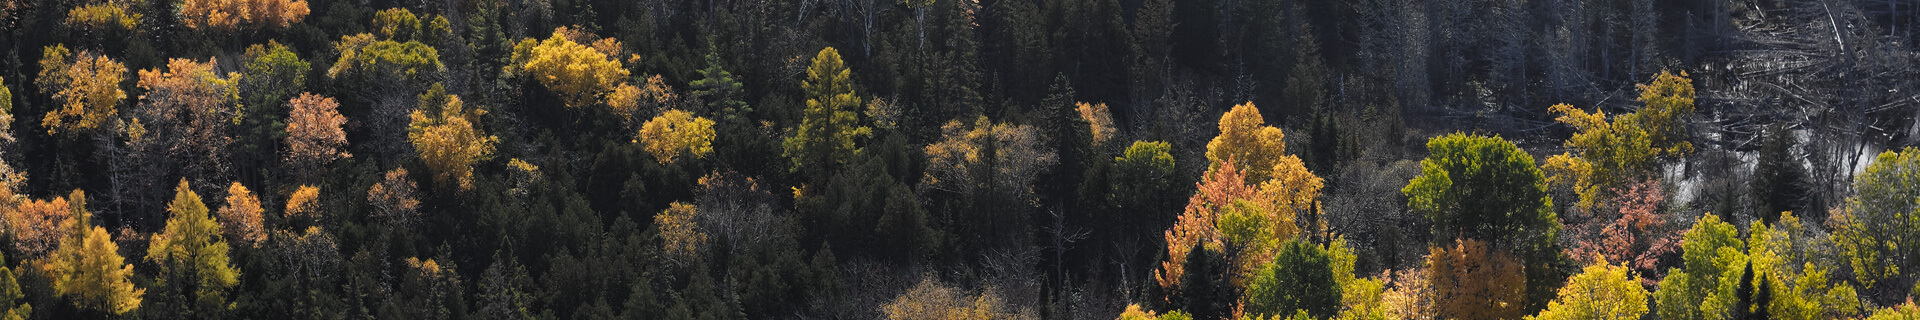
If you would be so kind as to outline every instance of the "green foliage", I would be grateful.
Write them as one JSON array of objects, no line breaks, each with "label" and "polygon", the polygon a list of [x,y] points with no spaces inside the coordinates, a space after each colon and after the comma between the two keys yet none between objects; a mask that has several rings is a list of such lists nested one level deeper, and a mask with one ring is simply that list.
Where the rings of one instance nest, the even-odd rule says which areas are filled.
[{"label": "green foliage", "polygon": [[1715,215],[1705,214],[1686,234],[1683,241],[1684,268],[1671,269],[1653,294],[1661,319],[1738,319],[1743,315],[1765,315],[1779,319],[1823,319],[1852,317],[1858,315],[1862,307],[1852,286],[1843,282],[1832,282],[1827,275],[1832,269],[1808,258],[1821,254],[1817,249],[1828,245],[1820,238],[1810,236],[1797,217],[1786,214],[1773,226],[1756,221],[1749,229],[1749,239],[1739,239],[1739,231],[1733,225],[1719,221]]},{"label": "green foliage", "polygon": [[1891,281],[1920,268],[1920,227],[1920,199],[1914,196],[1920,194],[1920,149],[1909,147],[1897,152],[1890,151],[1879,154],[1868,167],[1853,178],[1854,196],[1848,198],[1842,208],[1831,218],[1835,226],[1833,240],[1853,269],[1858,281],[1868,288],[1875,288],[1899,281]]},{"label": "green foliage", "polygon": [[222,235],[221,228],[198,194],[192,191],[186,181],[182,180],[176,189],[176,195],[168,207],[169,216],[164,232],[154,235],[145,259],[160,266],[158,281],[155,307],[148,310],[161,317],[212,317],[218,315],[227,308],[226,291],[238,284],[239,270],[229,263],[228,255],[230,248]]},{"label": "green foliage", "polygon": [[872,129],[859,123],[857,116],[862,99],[855,94],[850,71],[843,63],[837,50],[829,46],[821,50],[813,59],[807,70],[807,79],[801,84],[807,98],[802,122],[795,129],[795,134],[784,142],[784,154],[792,163],[791,171],[816,172],[808,174],[818,176],[828,168],[846,165],[861,149],[856,146],[856,139],[872,136]]},{"label": "green foliage", "polygon": [[1455,133],[1430,139],[1427,145],[1429,156],[1421,161],[1422,173],[1410,181],[1402,191],[1408,198],[1408,207],[1424,214],[1433,221],[1433,232],[1442,239],[1457,237],[1509,241],[1528,251],[1540,250],[1556,241],[1561,226],[1552,208],[1552,200],[1546,191],[1545,179],[1531,156],[1502,138]]},{"label": "green foliage", "polygon": [[21,320],[29,318],[33,312],[31,304],[20,300],[27,298],[26,294],[22,291],[13,269],[5,267],[4,258],[0,258],[0,308],[0,319],[11,320]]},{"label": "green foliage", "polygon": [[688,89],[692,90],[692,96],[707,105],[705,110],[719,115],[721,121],[732,123],[744,123],[753,111],[746,103],[740,100],[745,94],[742,83],[735,79],[734,75],[723,68],[719,50],[712,40],[708,40],[708,52],[705,56],[705,67],[697,70],[701,78],[688,83]]},{"label": "green foliage", "polygon": [[1247,313],[1265,315],[1284,315],[1300,311],[1320,319],[1332,317],[1340,308],[1342,290],[1336,282],[1332,262],[1324,248],[1297,240],[1290,240],[1281,246],[1278,257],[1254,276],[1249,284],[1244,299]]},{"label": "green foliage", "polygon": [[1810,193],[1806,185],[1807,174],[1800,164],[1799,158],[1793,156],[1792,150],[1798,143],[1792,132],[1782,122],[1767,126],[1752,176],[1754,180],[1749,189],[1754,208],[1753,215],[1770,224],[1778,220],[1782,212],[1790,211],[1806,213],[1808,197]]}]

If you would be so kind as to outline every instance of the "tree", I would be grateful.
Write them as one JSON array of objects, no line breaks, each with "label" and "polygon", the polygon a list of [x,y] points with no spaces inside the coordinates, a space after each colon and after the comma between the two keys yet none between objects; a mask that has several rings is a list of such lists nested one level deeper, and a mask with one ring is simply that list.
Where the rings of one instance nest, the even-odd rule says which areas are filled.
[{"label": "tree", "polygon": [[1104,145],[1105,142],[1113,138],[1116,131],[1112,116],[1105,103],[1092,104],[1080,102],[1076,104],[1076,109],[1079,113],[1082,120],[1089,124],[1091,135],[1093,145],[1097,146]]},{"label": "tree", "polygon": [[[301,185],[292,193],[291,193],[285,203],[285,207],[282,213],[283,218],[290,222],[302,220],[309,223],[316,222],[323,217],[318,202],[319,192],[319,188],[309,185]],[[293,223],[287,223],[289,224],[298,225]]]},{"label": "tree", "polygon": [[1610,121],[1602,110],[1588,113],[1566,104],[1553,105],[1549,110],[1562,115],[1555,120],[1580,130],[1564,144],[1574,151],[1550,157],[1546,162],[1546,169],[1552,172],[1555,185],[1571,185],[1581,196],[1578,208],[1591,208],[1607,195],[1599,194],[1652,175],[1660,163],[1684,158],[1694,150],[1684,127],[1686,117],[1693,112],[1694,89],[1685,72],[1676,75],[1662,71],[1652,83],[1636,85],[1640,91],[1639,101],[1646,105],[1637,112],[1615,116]]},{"label": "tree", "polygon": [[90,225],[92,214],[86,209],[85,194],[76,189],[68,198],[69,205],[69,218],[61,222],[60,228],[68,230],[58,249],[37,264],[51,282],[56,295],[66,298],[78,308],[120,315],[139,308],[146,289],[136,288],[128,279],[133,273],[133,267],[125,262],[118,252],[118,247],[104,228]]},{"label": "tree", "polygon": [[134,30],[144,16],[136,12],[132,7],[135,3],[128,3],[124,1],[101,1],[77,6],[68,11],[66,21],[68,25],[87,31],[106,30],[110,27],[122,30]]},{"label": "tree", "polygon": [[1450,319],[1520,319],[1524,314],[1528,278],[1524,272],[1525,266],[1511,254],[1482,241],[1470,239],[1457,239],[1452,247],[1430,247],[1431,254],[1428,258],[1428,275],[1436,303],[1437,318]]},{"label": "tree", "polygon": [[668,208],[655,216],[654,222],[663,241],[665,256],[671,261],[681,264],[692,264],[698,261],[702,261],[707,240],[707,234],[701,230],[696,223],[697,209],[694,205],[674,201]]},{"label": "tree", "polygon": [[264,155],[279,151],[276,144],[286,138],[289,115],[290,99],[296,99],[295,95],[305,90],[307,76],[313,69],[309,62],[300,58],[292,49],[272,39],[266,44],[258,44],[247,47],[240,60],[244,76],[239,78],[240,100],[245,112],[240,123],[241,144],[247,156],[263,158]]},{"label": "tree", "polygon": [[[1257,185],[1248,183],[1234,162],[1223,163],[1220,168],[1208,171],[1172,228],[1166,231],[1167,257],[1185,257],[1189,248],[1202,248],[1216,252],[1239,252],[1233,259],[1235,272],[1229,279],[1234,285],[1245,285],[1244,279],[1275,257],[1272,250],[1230,250],[1229,245],[1258,249],[1262,242],[1280,243],[1280,239],[1291,239],[1300,232],[1294,221],[1298,213],[1310,209],[1318,195],[1323,182],[1306,170],[1297,158],[1289,156],[1286,161],[1274,166],[1277,176]],[[1164,288],[1171,290],[1178,287],[1185,260],[1180,258],[1169,258],[1155,274],[1156,281]],[[1224,231],[1230,228],[1244,230],[1236,232],[1261,234],[1256,237],[1231,237]]]},{"label": "tree", "polygon": [[420,97],[420,107],[411,114],[412,121],[407,136],[414,146],[420,158],[433,173],[433,182],[442,187],[454,186],[463,191],[471,189],[473,163],[490,158],[499,139],[485,133],[476,127],[477,118],[487,112],[481,108],[466,109],[459,96],[446,94],[442,85],[436,84]]},{"label": "tree", "polygon": [[793,136],[785,140],[783,155],[792,160],[792,171],[808,171],[823,174],[831,171],[817,171],[830,167],[845,166],[853,156],[861,153],[854,141],[872,135],[872,128],[858,124],[857,113],[862,99],[854,93],[850,70],[843,63],[837,50],[829,46],[821,50],[813,59],[807,71],[807,79],[801,84],[807,98],[804,115]]},{"label": "tree", "polygon": [[597,49],[605,45],[587,46],[569,38],[575,32],[563,27],[555,30],[550,37],[544,40],[526,39],[515,46],[509,72],[522,72],[535,78],[541,84],[561,97],[568,108],[579,108],[588,106],[600,101],[601,97],[625,82],[630,73],[617,58],[617,52],[608,52]]},{"label": "tree", "polygon": [[408,176],[408,171],[404,168],[396,168],[385,173],[382,180],[369,189],[367,199],[374,209],[374,216],[382,222],[401,230],[406,230],[417,220],[421,203],[414,194],[416,190],[416,185]]},{"label": "tree", "polygon": [[1754,180],[1749,189],[1754,208],[1753,215],[1770,224],[1778,220],[1782,212],[1790,211],[1805,212],[1809,191],[1805,184],[1807,174],[1800,164],[1800,160],[1791,153],[1798,141],[1784,123],[1774,123],[1766,128],[1752,176]]},{"label": "tree", "polygon": [[229,264],[228,253],[230,248],[221,233],[221,226],[211,214],[199,195],[191,190],[189,184],[183,179],[176,189],[175,199],[167,206],[170,214],[164,231],[153,236],[148,248],[146,260],[159,265],[158,287],[169,291],[167,299],[183,298],[188,301],[175,301],[166,307],[179,309],[163,311],[162,315],[174,315],[188,317],[214,317],[227,307],[225,291],[238,284],[239,269]]},{"label": "tree", "polygon": [[1264,121],[1259,109],[1249,102],[1235,106],[1221,117],[1219,124],[1220,134],[1207,143],[1206,156],[1209,162],[1208,170],[1217,170],[1226,162],[1231,161],[1244,170],[1249,183],[1260,183],[1268,180],[1275,166],[1285,159],[1290,158],[1297,162],[1298,158],[1285,153],[1284,134],[1281,129],[1264,125]]},{"label": "tree", "polygon": [[41,70],[37,77],[40,92],[52,95],[57,106],[42,118],[42,125],[48,128],[49,134],[92,130],[108,124],[109,119],[118,115],[117,105],[128,96],[120,87],[126,76],[127,70],[121,63],[105,56],[86,51],[72,55],[64,45],[46,46],[39,62]]},{"label": "tree", "polygon": [[4,210],[7,234],[11,237],[14,249],[28,260],[39,258],[56,249],[60,242],[69,237],[72,230],[63,227],[71,217],[70,212],[70,205],[66,199],[59,197],[47,200],[32,200],[21,203],[14,210]]},{"label": "tree", "polygon": [[951,287],[929,277],[923,279],[915,286],[880,307],[880,311],[890,320],[924,319],[985,320],[1001,319],[1006,320],[1031,319],[1037,318],[1027,311],[1012,310],[1003,299],[989,290],[971,298],[959,289]]},{"label": "tree", "polygon": [[6,87],[4,77],[0,77],[0,142],[9,143],[13,142],[15,138],[11,128],[14,117],[13,112],[13,96],[10,89]]},{"label": "tree", "polygon": [[232,30],[242,27],[257,29],[276,28],[286,28],[304,18],[310,12],[307,1],[279,0],[183,0],[178,5],[181,22],[189,28],[217,30]]},{"label": "tree", "polygon": [[1738,229],[1731,224],[1721,222],[1716,215],[1704,214],[1683,237],[1682,248],[1684,268],[1670,269],[1654,294],[1660,319],[1710,319],[1708,310],[1726,310],[1724,306],[1703,304],[1712,301],[1709,297],[1717,294],[1723,287],[1722,283],[1731,283],[1729,274],[1737,278],[1740,271],[1736,265],[1745,259],[1746,244],[1739,238]]},{"label": "tree", "polygon": [[372,82],[371,85],[383,85],[388,86],[409,84],[436,75],[446,69],[440,61],[439,51],[432,47],[417,41],[398,42],[393,40],[376,40],[372,34],[360,34],[343,36],[333,45],[340,54],[335,63],[327,72],[328,78],[360,77]]},{"label": "tree", "polygon": [[1325,249],[1296,239],[1287,241],[1279,251],[1278,257],[1255,275],[1249,283],[1244,297],[1246,312],[1250,314],[1273,316],[1289,315],[1301,310],[1315,318],[1324,319],[1334,316],[1341,306],[1342,288],[1336,283],[1333,262]]},{"label": "tree", "polygon": [[1421,161],[1422,173],[1409,182],[1402,192],[1407,196],[1410,209],[1425,213],[1434,224],[1433,231],[1443,239],[1459,238],[1486,239],[1523,245],[1521,249],[1536,250],[1552,244],[1561,228],[1552,207],[1552,201],[1546,190],[1545,180],[1532,157],[1511,143],[1501,138],[1456,133],[1433,138],[1427,144],[1429,156]]},{"label": "tree", "polygon": [[1896,152],[1890,151],[1879,154],[1853,181],[1854,196],[1848,198],[1832,219],[1836,225],[1833,240],[1852,267],[1857,278],[1866,288],[1876,288],[1920,267],[1920,230],[1920,199],[1913,196],[1920,193],[1920,149],[1909,147]]},{"label": "tree", "polygon": [[153,128],[152,132],[176,159],[184,163],[188,177],[215,177],[228,173],[231,168],[223,155],[230,153],[229,146],[235,141],[230,133],[232,125],[245,114],[234,89],[242,76],[236,72],[222,75],[213,70],[219,61],[211,58],[205,62],[182,59],[169,59],[166,72],[155,70],[140,70],[138,86],[146,91],[141,96],[141,102],[134,114]]},{"label": "tree", "polygon": [[232,239],[251,246],[256,249],[266,240],[266,236],[262,221],[263,209],[258,198],[247,188],[238,182],[233,182],[227,189],[226,203],[218,209],[221,228],[226,239]]},{"label": "tree", "polygon": [[1595,209],[1590,212],[1585,222],[1569,226],[1569,238],[1574,243],[1567,248],[1567,255],[1584,263],[1592,263],[1592,259],[1602,258],[1611,261],[1617,261],[1634,271],[1646,274],[1657,274],[1656,266],[1663,257],[1679,249],[1680,235],[1682,231],[1669,226],[1669,221],[1675,219],[1662,208],[1667,200],[1663,187],[1658,180],[1646,180],[1625,186],[1626,190],[1616,190],[1609,193],[1616,197],[1608,201],[1609,207]]},{"label": "tree", "polygon": [[4,267],[5,263],[4,259],[0,257],[0,308],[0,319],[9,320],[24,320],[31,316],[33,312],[31,304],[26,302],[15,303],[27,297],[21,289],[12,268]]},{"label": "tree", "polygon": [[708,50],[705,56],[705,66],[697,71],[701,78],[688,83],[688,89],[692,90],[692,96],[705,104],[707,111],[720,115],[722,121],[737,123],[745,123],[745,117],[753,111],[746,103],[739,100],[745,94],[742,83],[736,80],[733,74],[724,69],[719,54],[719,50],[713,39],[709,38],[708,45]]},{"label": "tree", "polygon": [[1606,259],[1600,258],[1594,263],[1584,268],[1582,272],[1569,280],[1567,285],[1559,290],[1559,297],[1538,315],[1526,317],[1530,320],[1575,319],[1598,319],[1631,320],[1641,319],[1648,311],[1648,293],[1629,272],[1629,268],[1623,265],[1618,266],[1607,263]]},{"label": "tree", "polygon": [[667,111],[644,123],[638,134],[638,140],[644,144],[645,148],[661,164],[671,163],[683,153],[694,158],[703,158],[713,151],[712,142],[715,135],[714,122],[703,117],[694,117],[691,113],[676,109]]},{"label": "tree", "polygon": [[337,111],[339,105],[333,98],[307,93],[303,93],[289,102],[292,107],[286,119],[286,148],[284,158],[289,167],[299,172],[301,177],[312,179],[320,168],[334,160],[352,156],[342,149],[349,144],[342,126],[348,120]]}]

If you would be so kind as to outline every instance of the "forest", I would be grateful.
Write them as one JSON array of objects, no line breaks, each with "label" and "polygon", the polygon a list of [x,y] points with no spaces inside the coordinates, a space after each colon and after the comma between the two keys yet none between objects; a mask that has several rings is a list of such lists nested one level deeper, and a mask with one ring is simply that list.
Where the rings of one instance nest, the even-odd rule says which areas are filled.
[{"label": "forest", "polygon": [[0,319],[1345,319],[1913,319],[1920,313],[1920,147],[1920,0],[0,0]]}]

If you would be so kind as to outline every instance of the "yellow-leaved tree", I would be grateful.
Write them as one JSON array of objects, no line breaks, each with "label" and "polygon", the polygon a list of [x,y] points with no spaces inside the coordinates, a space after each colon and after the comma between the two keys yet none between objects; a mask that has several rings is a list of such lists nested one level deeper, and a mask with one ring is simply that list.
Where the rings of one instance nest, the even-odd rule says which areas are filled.
[{"label": "yellow-leaved tree", "polygon": [[1620,320],[1639,320],[1649,311],[1648,304],[1649,293],[1632,274],[1627,266],[1609,264],[1604,257],[1598,257],[1595,263],[1584,268],[1581,273],[1572,277],[1565,286],[1560,289],[1557,298],[1549,304],[1548,308],[1537,315],[1526,317],[1531,320],[1589,319]]},{"label": "yellow-leaved tree", "polygon": [[310,13],[307,1],[285,0],[182,0],[177,4],[181,22],[189,28],[207,30],[217,30],[228,31],[244,27],[254,29],[277,28],[286,28],[302,19]]},{"label": "yellow-leaved tree", "polygon": [[676,109],[667,111],[644,123],[638,134],[636,140],[644,145],[644,149],[654,156],[660,164],[672,163],[683,153],[695,158],[702,158],[713,151],[712,142],[715,136],[713,121],[703,117],[696,117],[688,112]]},{"label": "yellow-leaved tree", "polygon": [[181,299],[185,301],[166,301],[168,309],[162,310],[158,314],[188,318],[203,318],[217,315],[227,307],[226,291],[238,284],[239,269],[229,263],[228,255],[230,248],[221,231],[221,226],[211,214],[200,196],[191,189],[189,183],[183,179],[176,188],[176,195],[167,208],[170,215],[163,231],[153,236],[145,259],[159,266],[156,288],[164,293],[157,296],[168,300]]},{"label": "yellow-leaved tree", "polygon": [[67,197],[69,218],[61,222],[60,228],[68,230],[59,248],[37,264],[44,274],[50,281],[56,295],[65,298],[80,309],[111,313],[117,315],[129,312],[139,308],[146,290],[134,286],[128,279],[133,273],[133,269],[118,252],[119,248],[105,228],[91,225],[91,213],[85,209],[85,196],[83,192],[76,190]]},{"label": "yellow-leaved tree", "polygon": [[41,68],[36,81],[41,92],[52,95],[57,105],[43,117],[42,125],[48,128],[49,134],[92,130],[107,125],[110,119],[118,115],[118,104],[128,96],[120,86],[126,79],[127,68],[119,62],[105,56],[85,51],[73,55],[64,45],[46,46],[39,62]]},{"label": "yellow-leaved tree", "polygon": [[525,39],[516,45],[507,71],[511,74],[524,74],[533,77],[541,84],[558,95],[568,108],[578,108],[592,105],[599,102],[603,96],[624,84],[630,73],[617,58],[618,52],[608,52],[620,47],[610,38],[593,41],[591,46],[576,41],[583,33],[562,27],[555,30],[549,38],[543,40]]},{"label": "yellow-leaved tree", "polygon": [[1266,125],[1259,109],[1253,103],[1249,102],[1235,106],[1221,117],[1218,125],[1220,133],[1208,143],[1205,155],[1209,162],[1209,170],[1217,170],[1223,163],[1231,161],[1244,171],[1248,183],[1258,183],[1266,181],[1271,175],[1273,168],[1285,158],[1292,158],[1297,161],[1297,157],[1285,155],[1284,134],[1281,129]]},{"label": "yellow-leaved tree", "polygon": [[1610,121],[1604,111],[1586,112],[1566,104],[1553,105],[1549,110],[1562,115],[1555,119],[1579,131],[1564,143],[1572,151],[1547,158],[1542,168],[1550,175],[1550,185],[1571,186],[1581,197],[1576,207],[1584,209],[1593,208],[1599,200],[1609,196],[1602,193],[1655,174],[1660,163],[1687,157],[1693,149],[1685,129],[1685,117],[1693,112],[1694,90],[1685,72],[1677,75],[1662,71],[1652,83],[1638,85],[1644,107],[1636,112],[1614,116]]},{"label": "yellow-leaved tree", "polygon": [[698,210],[694,205],[680,202],[675,202],[670,204],[668,208],[655,216],[655,224],[664,243],[666,256],[672,261],[679,263],[691,263],[698,260],[707,240],[706,232],[701,231],[696,222]]},{"label": "yellow-leaved tree", "polygon": [[238,182],[232,182],[227,190],[226,204],[218,209],[221,224],[224,235],[229,238],[249,245],[254,248],[258,248],[266,239],[266,234],[262,223],[264,209],[261,205],[260,200],[247,188]]},{"label": "yellow-leaved tree", "polygon": [[434,183],[443,187],[454,186],[462,190],[471,189],[473,164],[491,156],[498,138],[481,131],[474,122],[486,112],[478,108],[467,109],[458,95],[447,95],[442,85],[434,84],[427,93],[420,95],[419,108],[413,111],[407,137],[414,145],[419,156],[433,174]]},{"label": "yellow-leaved tree", "polygon": [[812,60],[807,72],[807,78],[802,84],[807,100],[801,123],[795,130],[795,134],[784,141],[784,155],[791,160],[794,171],[804,170],[825,173],[822,167],[830,167],[844,164],[860,151],[855,144],[856,139],[872,135],[872,129],[859,123],[857,116],[863,100],[856,94],[852,86],[850,69],[845,66],[838,51],[830,46],[821,50]]}]

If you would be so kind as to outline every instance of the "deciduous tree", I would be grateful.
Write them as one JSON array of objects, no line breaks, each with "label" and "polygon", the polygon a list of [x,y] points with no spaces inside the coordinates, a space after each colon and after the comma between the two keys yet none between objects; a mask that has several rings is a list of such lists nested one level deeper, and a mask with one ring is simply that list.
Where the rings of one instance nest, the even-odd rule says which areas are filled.
[{"label": "deciduous tree", "polygon": [[1342,288],[1336,283],[1333,262],[1324,248],[1297,240],[1289,240],[1282,246],[1276,259],[1258,272],[1249,283],[1244,299],[1245,311],[1249,314],[1272,316],[1290,315],[1302,310],[1313,317],[1322,319],[1332,317],[1340,308]]},{"label": "deciduous tree", "polygon": [[1084,102],[1076,103],[1076,110],[1079,112],[1081,119],[1089,124],[1093,146],[1098,146],[1113,138],[1116,132],[1116,128],[1111,115],[1106,104],[1102,103],[1091,104]]},{"label": "deciduous tree", "polygon": [[1249,102],[1235,106],[1221,117],[1219,123],[1220,134],[1207,143],[1206,157],[1209,162],[1208,170],[1218,170],[1224,162],[1232,161],[1245,172],[1247,183],[1257,184],[1268,180],[1275,165],[1280,163],[1283,158],[1292,158],[1298,162],[1298,158],[1287,154],[1283,134],[1281,129],[1266,125],[1259,109]]},{"label": "deciduous tree", "polygon": [[60,228],[68,230],[58,249],[37,264],[44,274],[50,280],[56,295],[65,298],[79,308],[120,315],[140,308],[145,289],[135,287],[128,279],[133,273],[133,266],[126,263],[105,228],[91,225],[92,214],[86,208],[84,192],[77,190],[67,197],[69,205],[69,218],[62,221]]},{"label": "deciduous tree", "polygon": [[176,189],[175,197],[168,207],[170,216],[164,231],[153,236],[145,259],[159,266],[158,287],[166,291],[166,300],[180,299],[165,307],[173,310],[160,310],[158,314],[189,317],[209,317],[218,315],[227,306],[226,291],[238,284],[239,270],[229,263],[228,254],[230,247],[221,233],[221,226],[211,214],[199,195],[190,189],[188,182],[182,180]]},{"label": "deciduous tree", "polygon": [[1920,199],[1914,196],[1920,194],[1920,149],[1909,147],[1896,152],[1888,151],[1880,154],[1860,173],[1854,178],[1853,187],[1856,194],[1849,198],[1833,218],[1835,228],[1833,240],[1852,267],[1857,279],[1868,288],[1875,288],[1920,267]]},{"label": "deciduous tree", "polygon": [[785,140],[783,155],[792,161],[792,170],[825,173],[824,167],[836,167],[844,165],[861,150],[855,145],[856,139],[872,136],[872,128],[860,124],[857,118],[862,99],[854,93],[850,70],[843,63],[837,50],[828,47],[823,49],[813,58],[802,86],[807,98],[802,120],[792,137]]},{"label": "deciduous tree", "polygon": [[447,187],[452,186],[464,191],[472,188],[472,172],[474,163],[491,157],[498,139],[485,133],[476,127],[477,118],[487,112],[481,108],[466,109],[458,95],[448,95],[440,84],[435,84],[428,92],[420,96],[420,107],[412,113],[407,137],[413,144],[420,158],[432,172],[436,185]]},{"label": "deciduous tree", "polygon": [[232,30],[244,27],[253,29],[286,28],[304,18],[310,12],[307,1],[283,0],[183,0],[178,3],[178,11],[182,23],[189,28],[215,30]]},{"label": "deciduous tree", "polygon": [[73,55],[64,45],[46,46],[39,62],[41,70],[37,77],[40,92],[52,95],[57,105],[42,118],[42,125],[48,128],[49,134],[92,130],[108,124],[108,120],[118,115],[117,105],[128,96],[120,87],[126,77],[127,69],[119,62],[105,56],[86,51]]},{"label": "deciduous tree", "polygon": [[1528,278],[1520,261],[1505,250],[1494,247],[1486,242],[1472,239],[1457,239],[1451,247],[1431,247],[1431,254],[1428,258],[1428,275],[1433,291],[1437,314],[1436,318],[1451,319],[1520,319],[1526,312],[1525,303]]},{"label": "deciduous tree", "polygon": [[36,259],[56,249],[58,244],[69,236],[70,228],[61,228],[70,217],[70,205],[65,198],[56,197],[48,200],[32,200],[21,203],[17,208],[4,211],[8,234],[11,238],[15,251],[24,255],[25,260]]},{"label": "deciduous tree", "polygon": [[696,222],[698,208],[693,205],[674,201],[668,208],[654,217],[654,225],[659,229],[659,233],[664,243],[665,255],[672,261],[683,264],[691,264],[701,260],[707,245],[707,234],[701,230]]},{"label": "deciduous tree", "polygon": [[286,119],[286,148],[284,158],[288,165],[305,178],[312,178],[331,161],[352,156],[343,150],[348,142],[342,126],[348,120],[337,111],[339,105],[333,98],[307,93],[303,93],[289,102],[292,107]]},{"label": "deciduous tree", "polygon": [[694,117],[691,113],[677,109],[667,111],[644,123],[638,134],[638,139],[649,153],[661,164],[673,163],[682,153],[694,158],[703,158],[713,151],[712,142],[715,136],[714,122],[703,117]]},{"label": "deciduous tree", "polygon": [[920,283],[881,306],[880,311],[890,320],[924,319],[985,320],[1008,320],[1035,319],[1033,315],[1028,312],[1013,310],[1003,298],[989,290],[978,295],[970,297],[959,289],[951,287],[929,277],[924,279]]},{"label": "deciduous tree", "polygon": [[1558,298],[1549,304],[1548,308],[1537,315],[1526,317],[1530,320],[1580,319],[1632,320],[1641,319],[1648,311],[1648,293],[1630,273],[1627,266],[1609,264],[1606,259],[1600,258],[1569,280],[1566,286],[1560,289]]},{"label": "deciduous tree", "polygon": [[515,46],[510,72],[520,72],[533,77],[548,89],[559,95],[568,107],[577,108],[589,106],[599,102],[603,96],[625,82],[630,73],[617,58],[618,52],[605,52],[599,48],[604,47],[609,50],[619,47],[602,45],[589,46],[569,37],[571,30],[563,27],[554,31],[546,40],[526,39]]},{"label": "deciduous tree", "polygon": [[218,209],[220,225],[225,239],[232,239],[258,249],[266,239],[262,218],[264,211],[258,198],[247,188],[238,182],[233,182],[227,189],[226,203]]},{"label": "deciduous tree", "polygon": [[1468,238],[1510,243],[1523,246],[1518,249],[1537,250],[1552,244],[1561,228],[1546,190],[1545,180],[1532,157],[1502,138],[1455,133],[1430,139],[1427,145],[1429,156],[1421,161],[1422,173],[1409,182],[1402,191],[1409,199],[1409,208],[1427,215],[1434,225],[1433,230],[1441,239]]}]

